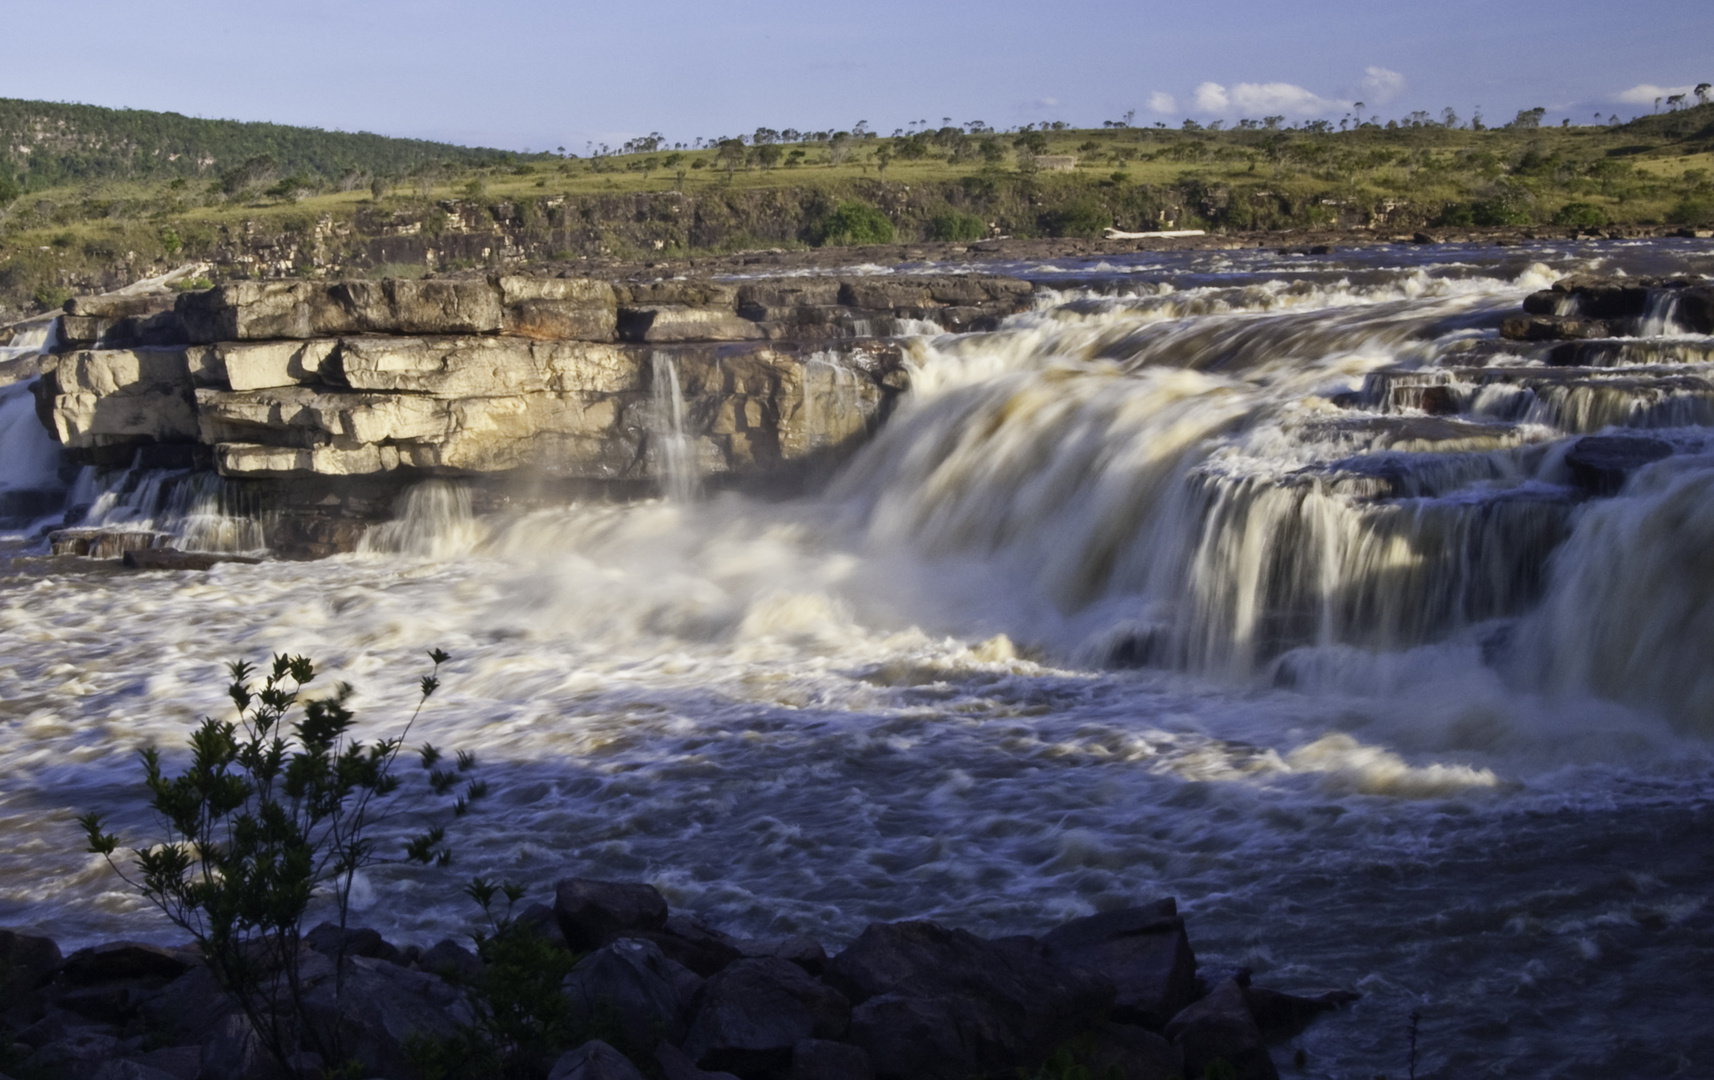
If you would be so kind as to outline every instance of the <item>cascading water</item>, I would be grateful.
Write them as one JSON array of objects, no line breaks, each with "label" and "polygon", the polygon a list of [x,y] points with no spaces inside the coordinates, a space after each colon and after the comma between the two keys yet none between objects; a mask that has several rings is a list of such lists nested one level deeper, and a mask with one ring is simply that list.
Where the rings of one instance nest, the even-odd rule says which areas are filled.
[{"label": "cascading water", "polygon": [[146,469],[106,470],[84,467],[65,499],[65,517],[80,526],[162,533],[166,539],[162,545],[189,551],[238,553],[263,551],[266,547],[266,514],[250,492],[213,474],[174,470]]},{"label": "cascading water", "polygon": [[[37,419],[34,396],[26,379],[0,386],[0,528],[27,526],[54,513],[63,497],[64,486],[60,478],[61,449]],[[28,363],[50,344],[54,324],[48,323],[18,331],[9,345],[0,348],[0,365],[7,361]]]},{"label": "cascading water", "polygon": [[675,361],[669,352],[657,351],[652,354],[651,364],[653,419],[650,434],[655,447],[656,464],[659,471],[662,494],[676,502],[687,502],[694,497],[700,485],[695,439],[686,433],[684,418],[684,402]]},{"label": "cascading water", "polygon": [[[914,341],[911,390],[823,492],[770,502],[726,490],[695,500],[677,371],[657,357],[651,449],[670,498],[481,518],[453,483],[416,488],[358,556],[135,577],[14,570],[0,610],[0,923],[50,929],[62,940],[172,937],[67,839],[77,812],[140,821],[135,752],[179,745],[198,716],[223,714],[223,660],[297,651],[360,688],[359,717],[383,728],[429,647],[454,656],[413,736],[477,751],[494,795],[451,827],[461,881],[474,874],[520,881],[537,900],[564,874],[653,881],[673,902],[739,934],[810,932],[836,948],[872,919],[932,917],[988,934],[1037,933],[1064,917],[1176,894],[1204,969],[1248,965],[1262,986],[1352,986],[1365,996],[1275,1051],[1305,1053],[1307,1075],[1357,1080],[1399,1072],[1411,1013],[1420,1013],[1418,1077],[1688,1075],[1706,1062],[1707,987],[1694,958],[1707,948],[1714,876],[1705,862],[1714,691],[1703,671],[1714,646],[1714,457],[1709,456],[1707,351],[1699,339],[1614,344],[1574,369],[1498,339],[1499,320],[1560,273],[1684,275],[1714,270],[1714,255],[1669,242],[1553,249],[1407,248],[1309,258],[1261,252],[1185,253],[1010,269],[1062,283],[1060,293],[993,333]],[[401,942],[427,942],[469,929],[453,878],[378,866],[358,890],[359,918]],[[1582,436],[1630,434],[1675,451],[1594,495],[1574,449]],[[809,364],[803,407],[840,390],[839,374]]]}]

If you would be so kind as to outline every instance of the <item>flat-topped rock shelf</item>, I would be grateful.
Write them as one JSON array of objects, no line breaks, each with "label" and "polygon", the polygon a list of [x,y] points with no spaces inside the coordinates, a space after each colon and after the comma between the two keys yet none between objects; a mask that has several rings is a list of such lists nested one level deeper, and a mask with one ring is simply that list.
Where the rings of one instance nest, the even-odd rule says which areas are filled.
[{"label": "flat-topped rock shelf", "polygon": [[41,359],[36,390],[39,416],[75,465],[191,468],[247,487],[247,500],[266,509],[266,545],[280,554],[321,555],[352,548],[368,524],[388,517],[401,490],[428,477],[460,478],[473,486],[478,510],[530,499],[597,492],[627,496],[659,488],[676,469],[699,483],[794,484],[843,457],[877,425],[908,381],[900,335],[989,329],[1031,303],[1031,284],[991,274],[920,277],[792,277],[733,283],[704,280],[633,282],[507,275],[447,280],[241,282],[187,294],[80,298],[68,303],[53,350]]}]

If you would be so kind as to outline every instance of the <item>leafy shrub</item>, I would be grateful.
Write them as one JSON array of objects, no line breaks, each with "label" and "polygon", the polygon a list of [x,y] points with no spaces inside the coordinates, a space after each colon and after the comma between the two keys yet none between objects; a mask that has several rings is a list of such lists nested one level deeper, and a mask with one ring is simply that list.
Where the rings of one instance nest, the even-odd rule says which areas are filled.
[{"label": "leafy shrub", "polygon": [[1607,215],[1600,207],[1586,202],[1574,201],[1561,206],[1555,213],[1551,223],[1558,226],[1579,227],[1594,227],[1603,226],[1609,223]]},{"label": "leafy shrub", "polygon": [[1695,226],[1705,226],[1714,225],[1714,198],[1706,197],[1686,197],[1678,202],[1667,214],[1667,220],[1676,223]]},{"label": "leafy shrub", "polygon": [[818,246],[842,246],[891,243],[895,237],[895,228],[891,220],[877,208],[859,201],[843,201],[817,222],[812,232],[812,241]]},{"label": "leafy shrub", "polygon": [[929,222],[928,234],[931,239],[943,241],[970,241],[982,239],[988,235],[988,228],[983,219],[975,215],[955,210],[948,210],[935,215]]},{"label": "leafy shrub", "polygon": [[1111,214],[1095,200],[1085,197],[1049,210],[1041,215],[1040,220],[1043,229],[1051,236],[1092,238],[1101,236],[1104,230],[1113,224]]},{"label": "leafy shrub", "polygon": [[1530,213],[1515,201],[1505,196],[1476,202],[1471,207],[1471,216],[1475,225],[1487,227],[1514,226],[1526,226],[1534,223]]},{"label": "leafy shrub", "polygon": [[44,310],[55,310],[63,307],[72,297],[73,293],[69,288],[55,284],[45,283],[36,287],[33,293],[33,298]]},{"label": "leafy shrub", "polygon": [[[614,1033],[585,1031],[561,986],[580,957],[545,936],[532,925],[516,921],[511,912],[524,893],[519,886],[476,878],[463,891],[480,905],[490,928],[472,935],[483,968],[472,980],[447,975],[462,986],[476,1019],[446,1035],[415,1038],[406,1044],[412,1063],[425,1080],[491,1080],[540,1074],[539,1063],[594,1036],[617,1042]],[[495,914],[495,893],[505,896],[505,911]]]},{"label": "leafy shrub", "polygon": [[[319,1031],[307,1021],[300,969],[303,919],[317,892],[331,896],[343,931],[356,873],[380,859],[368,831],[383,818],[379,803],[396,793],[402,781],[392,768],[416,717],[439,683],[436,673],[448,656],[435,650],[433,672],[420,680],[421,697],[399,736],[366,743],[352,737],[351,687],[339,683],[332,696],[303,701],[302,720],[287,720],[316,671],[310,659],[277,654],[260,689],[251,684],[252,665],[232,662],[228,695],[239,712],[236,721],[205,720],[190,736],[190,767],[177,777],[164,773],[160,752],[151,746],[142,753],[150,804],[166,828],[165,840],[132,849],[133,878],[113,858],[119,841],[93,812],[80,819],[91,852],[102,855],[122,879],[194,939],[215,976],[235,998],[271,1056],[291,1075],[293,1055],[310,1048],[329,1064],[344,1063],[337,1032]],[[442,770],[439,751],[425,744],[420,755],[431,791],[442,797],[464,782],[453,808],[459,816],[487,789],[477,780],[462,780],[475,760],[460,752],[455,770]],[[442,827],[432,826],[405,844],[406,858],[426,865],[450,862]],[[335,995],[343,990],[344,957],[335,954]]]},{"label": "leafy shrub", "polygon": [[169,283],[169,287],[177,291],[184,292],[203,290],[213,288],[213,283],[208,277],[200,275],[196,276],[177,279]]}]

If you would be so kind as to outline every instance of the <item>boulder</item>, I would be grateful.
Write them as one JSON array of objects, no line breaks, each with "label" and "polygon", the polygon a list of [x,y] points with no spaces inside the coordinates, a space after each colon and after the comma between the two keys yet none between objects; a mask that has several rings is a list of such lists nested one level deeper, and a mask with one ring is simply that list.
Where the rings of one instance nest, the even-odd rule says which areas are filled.
[{"label": "boulder", "polygon": [[154,531],[120,527],[79,527],[52,531],[48,535],[50,550],[53,555],[66,555],[101,559],[118,558],[129,552],[149,549],[171,542],[171,534]]},{"label": "boulder", "polygon": [[199,1076],[209,1080],[257,1080],[274,1072],[275,1068],[261,1038],[247,1017],[240,1012],[233,1012],[220,1019],[201,1044]]},{"label": "boulder", "polygon": [[77,950],[65,959],[58,976],[62,983],[74,986],[90,985],[119,979],[152,978],[170,982],[193,968],[198,962],[195,954],[188,950],[177,950],[141,943],[120,941]]},{"label": "boulder", "polygon": [[342,1053],[364,1063],[374,1076],[410,1076],[411,1066],[406,1044],[412,1037],[447,1034],[458,1024],[472,1022],[475,1018],[459,991],[438,977],[367,957],[348,958],[341,993],[337,995],[333,977],[320,978],[305,996],[305,1015],[327,1045],[338,1045]]},{"label": "boulder", "polygon": [[1604,321],[1580,317],[1549,315],[1510,316],[1501,323],[1501,336],[1507,340],[1522,341],[1547,341],[1604,338],[1613,336],[1614,328]]},{"label": "boulder", "polygon": [[872,923],[855,942],[829,962],[825,979],[861,1006],[880,996],[896,999],[880,1009],[866,1011],[862,1025],[854,1014],[851,1041],[865,1048],[879,1075],[898,1075],[898,1069],[909,1065],[908,1042],[889,1026],[895,1023],[917,1030],[942,1024],[936,1045],[943,1051],[934,1075],[951,1076],[970,1071],[1039,1062],[1058,1044],[1106,1012],[1116,996],[1113,984],[1105,976],[1055,962],[1031,942],[992,942],[929,922]]},{"label": "boulder", "polygon": [[420,969],[440,976],[454,983],[469,983],[481,975],[483,964],[476,954],[452,939],[444,939],[423,952],[417,962]]},{"label": "boulder", "polygon": [[0,929],[0,1026],[21,1027],[40,1020],[43,1006],[42,993],[62,966],[63,958],[57,945],[52,939]]},{"label": "boulder", "polygon": [[694,1061],[682,1050],[668,1042],[663,1041],[657,1045],[655,1057],[665,1080],[739,1080],[732,1073],[709,1071],[698,1068]]},{"label": "boulder", "polygon": [[865,1052],[860,1048],[851,1044],[818,1039],[805,1039],[793,1046],[789,1080],[874,1080],[874,1071]]},{"label": "boulder", "polygon": [[627,1046],[650,1046],[662,1038],[675,1043],[684,1038],[686,1009],[703,980],[681,965],[667,958],[658,946],[649,941],[623,937],[586,956],[563,981],[563,989],[574,1015],[589,1026],[603,1021],[618,1024],[626,1037]]},{"label": "boulder", "polygon": [[157,1033],[169,1033],[185,1042],[201,1042],[227,1017],[239,1009],[237,1001],[225,992],[214,973],[206,965],[198,965],[167,985],[157,994],[143,1004],[142,1013],[144,1021]]},{"label": "boulder", "polygon": [[653,886],[640,883],[617,883],[567,877],[555,883],[554,912],[568,945],[577,950],[595,949],[627,931],[654,931],[662,928],[668,916],[667,902]]},{"label": "boulder", "polygon": [[698,994],[683,1049],[700,1067],[730,1071],[744,1077],[781,1071],[789,1065],[795,1045],[805,1039],[838,1039],[845,1035],[851,1021],[851,1006],[843,995],[813,978],[791,962],[775,958],[737,960],[705,983]]},{"label": "boulder", "polygon": [[779,937],[768,937],[743,940],[737,943],[745,957],[773,957],[790,961],[814,976],[823,974],[828,958],[820,942],[806,935],[790,935]]},{"label": "boulder", "polygon": [[1165,1034],[1182,1053],[1186,1076],[1202,1076],[1220,1060],[1231,1066],[1235,1080],[1277,1080],[1278,1073],[1264,1043],[1261,1031],[1250,1011],[1244,988],[1235,979],[1226,979],[1217,984],[1210,993],[1175,1016],[1167,1026]]},{"label": "boulder", "polygon": [[1173,1080],[1187,1075],[1181,1052],[1163,1036],[1140,1027],[1117,1023],[1106,1023],[1095,1029],[1090,1035],[1086,1055],[1087,1075],[1108,1080]]},{"label": "boulder", "polygon": [[1704,285],[1685,289],[1679,294],[1676,316],[1678,323],[1693,334],[1714,335],[1714,285]]},{"label": "boulder", "polygon": [[1665,458],[1673,453],[1672,445],[1662,440],[1641,436],[1616,435],[1612,436],[1587,436],[1580,439],[1565,453],[1564,461],[1574,485],[1591,494],[1601,496],[1615,495],[1635,471],[1652,462]]},{"label": "boulder", "polygon": [[140,1061],[135,1059],[123,1058],[106,1060],[90,1075],[90,1080],[181,1080],[179,1075]]},{"label": "boulder", "polygon": [[335,961],[340,957],[363,957],[381,960],[400,965],[403,960],[399,949],[384,940],[379,932],[370,928],[342,927],[330,922],[323,922],[304,935],[303,942],[307,947]]},{"label": "boulder", "polygon": [[78,449],[142,442],[191,442],[197,438],[194,392],[196,378],[192,369],[201,370],[207,350],[165,349],[86,350],[42,359],[42,376],[37,392],[45,408],[44,423],[64,447]]},{"label": "boulder", "polygon": [[1321,1013],[1333,1011],[1359,999],[1361,995],[1354,992],[1341,990],[1321,990],[1299,995],[1253,986],[1244,988],[1246,1003],[1259,1028],[1267,1038],[1298,1033]]},{"label": "boulder", "polygon": [[1158,1031],[1195,998],[1196,963],[1181,919],[1176,914],[1176,902],[1168,898],[1154,904],[1080,918],[1060,926],[1042,938],[1048,956],[1060,963],[1097,972],[1112,982],[1116,990],[1112,1019]]},{"label": "boulder", "polygon": [[196,1045],[182,1045],[161,1048],[136,1055],[131,1059],[140,1065],[175,1078],[175,1080],[197,1080],[201,1071],[201,1047]]},{"label": "boulder", "polygon": [[[849,1041],[863,1050],[879,1080],[966,1080],[970,1077],[1006,1073],[1025,1060],[1015,1032],[1008,1028],[1003,1013],[969,997],[924,997],[890,993],[871,997],[853,1009]],[[1045,1057],[1045,1050],[1031,1056]]]},{"label": "boulder", "polygon": [[556,1061],[548,1075],[548,1080],[645,1080],[644,1075],[625,1056],[608,1044],[599,1040],[592,1040],[575,1050],[567,1052]]},{"label": "boulder", "polygon": [[121,563],[126,569],[168,571],[207,571],[221,563],[259,564],[261,558],[220,553],[198,552],[187,552],[170,547],[156,547],[139,549],[126,549],[121,557]]},{"label": "boulder", "polygon": [[212,348],[213,366],[227,389],[238,391],[311,384],[319,378],[322,366],[340,344],[334,339],[321,339],[308,341],[250,342],[229,342],[216,345]]}]

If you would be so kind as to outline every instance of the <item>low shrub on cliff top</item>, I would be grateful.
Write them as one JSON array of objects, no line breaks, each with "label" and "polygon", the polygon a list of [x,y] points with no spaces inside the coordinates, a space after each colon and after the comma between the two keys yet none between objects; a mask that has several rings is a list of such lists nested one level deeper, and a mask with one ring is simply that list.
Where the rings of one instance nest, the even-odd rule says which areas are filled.
[{"label": "low shrub on cliff top", "polygon": [[988,235],[988,228],[983,219],[973,214],[953,210],[949,210],[936,215],[930,220],[928,232],[931,239],[943,241],[969,241],[982,239]]},{"label": "low shrub on cliff top", "polygon": [[[113,857],[119,842],[93,813],[80,818],[91,852],[102,855],[124,880],[195,940],[211,970],[239,1004],[263,1046],[288,1075],[296,1074],[304,1050],[336,1069],[347,1060],[337,1032],[308,1023],[301,947],[305,912],[318,893],[334,900],[341,932],[345,927],[355,875],[381,859],[370,831],[385,817],[380,805],[402,785],[393,765],[422,706],[439,684],[436,672],[448,656],[435,650],[433,671],[420,681],[421,696],[399,736],[367,743],[352,737],[351,687],[339,683],[333,696],[303,701],[302,720],[287,720],[315,673],[310,659],[278,655],[261,687],[253,687],[249,663],[231,663],[228,694],[239,712],[236,721],[205,720],[190,736],[190,767],[177,777],[164,773],[159,750],[142,751],[150,804],[165,826],[165,839],[132,849],[133,878]],[[441,769],[439,752],[425,744],[420,757],[433,795],[454,796],[453,812],[460,815],[487,790],[481,782],[463,779],[475,760],[460,752],[456,769]],[[444,865],[450,860],[442,826],[432,826],[405,843],[405,856],[414,862]],[[343,996],[343,943],[334,955],[334,997]]]},{"label": "low shrub on cliff top", "polygon": [[818,246],[841,246],[891,243],[895,237],[895,227],[888,217],[872,205],[854,200],[840,202],[833,210],[818,221],[812,231],[812,241]]}]

